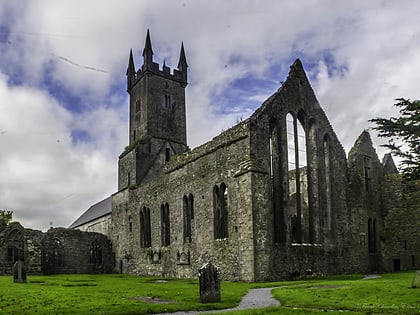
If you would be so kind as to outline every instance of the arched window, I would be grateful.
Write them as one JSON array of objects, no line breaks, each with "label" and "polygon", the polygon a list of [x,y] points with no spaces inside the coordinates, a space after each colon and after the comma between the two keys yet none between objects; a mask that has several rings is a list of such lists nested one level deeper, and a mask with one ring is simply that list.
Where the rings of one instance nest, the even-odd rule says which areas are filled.
[{"label": "arched window", "polygon": [[213,196],[214,218],[214,239],[222,239],[228,237],[228,208],[227,210],[228,191],[226,185],[222,183],[219,188],[216,184],[213,189]]},{"label": "arched window", "polygon": [[184,243],[188,243],[192,241],[192,222],[194,218],[194,198],[192,194],[189,194],[189,196],[184,195],[183,198],[183,215],[184,237]]},{"label": "arched window", "polygon": [[309,211],[307,171],[306,136],[304,126],[304,117],[302,111],[296,117],[290,113],[286,116],[288,158],[288,180],[289,202],[289,208],[291,232],[291,240],[295,243],[300,243],[309,241]]},{"label": "arched window", "polygon": [[15,229],[13,230],[12,230],[8,236],[8,261],[12,263],[16,262],[17,261],[23,261],[24,259],[24,239],[23,235],[19,230]]},{"label": "arched window", "polygon": [[144,206],[140,212],[140,245],[142,248],[146,248],[151,247],[151,230],[150,213],[150,209],[145,207]]},{"label": "arched window", "polygon": [[95,265],[101,265],[102,263],[102,247],[98,240],[94,240],[90,246],[90,263],[91,263]]},{"label": "arched window", "polygon": [[161,242],[162,246],[169,246],[170,244],[170,222],[169,207],[168,203],[166,203],[161,205]]}]

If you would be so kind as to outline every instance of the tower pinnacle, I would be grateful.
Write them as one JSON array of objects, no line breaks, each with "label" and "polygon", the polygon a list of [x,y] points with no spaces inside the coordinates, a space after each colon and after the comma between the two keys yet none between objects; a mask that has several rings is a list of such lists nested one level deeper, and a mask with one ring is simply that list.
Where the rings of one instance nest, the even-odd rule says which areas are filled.
[{"label": "tower pinnacle", "polygon": [[187,82],[187,71],[188,63],[187,65],[185,54],[183,42],[181,44],[181,48],[179,60],[178,65],[178,70],[182,73],[182,77],[185,82]]},{"label": "tower pinnacle", "polygon": [[153,64],[153,52],[151,42],[149,29],[148,28],[147,32],[144,50],[143,51],[144,65],[147,67]]}]

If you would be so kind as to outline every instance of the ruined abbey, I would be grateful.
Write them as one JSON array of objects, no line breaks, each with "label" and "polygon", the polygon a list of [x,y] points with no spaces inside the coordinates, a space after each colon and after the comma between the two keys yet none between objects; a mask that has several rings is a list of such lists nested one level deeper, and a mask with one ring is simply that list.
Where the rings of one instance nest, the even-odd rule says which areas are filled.
[{"label": "ruined abbey", "polygon": [[[0,225],[0,271],[7,272],[17,256],[37,272],[114,272],[171,277],[197,277],[198,269],[208,261],[219,267],[222,279],[238,281],[269,281],[329,274],[387,272],[420,268],[420,182],[405,182],[399,174],[390,155],[379,160],[368,132],[362,132],[347,156],[313,91],[300,61],[296,60],[291,66],[288,77],[276,92],[270,97],[248,118],[204,144],[192,150],[187,145],[185,91],[188,83],[186,55],[182,44],[177,69],[154,63],[150,35],[148,31],[143,52],[143,65],[136,70],[133,54],[130,52],[127,73],[127,90],[129,94],[129,143],[118,158],[118,191],[89,209],[67,229],[52,229],[46,233]],[[78,260],[79,271],[71,269]]]}]

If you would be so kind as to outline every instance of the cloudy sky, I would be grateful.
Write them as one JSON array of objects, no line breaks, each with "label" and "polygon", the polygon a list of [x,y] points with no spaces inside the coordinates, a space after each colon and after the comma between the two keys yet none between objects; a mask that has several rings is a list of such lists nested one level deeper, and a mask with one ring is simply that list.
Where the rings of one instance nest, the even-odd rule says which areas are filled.
[{"label": "cloudy sky", "polygon": [[[189,70],[189,85],[187,89],[188,140],[190,147],[196,147],[248,116],[269,96],[276,91],[286,77],[291,63],[297,58],[301,59],[316,94],[347,152],[363,129],[371,127],[367,120],[378,116],[387,117],[396,114],[392,105],[397,97],[420,99],[420,1],[389,1],[283,0],[214,0],[210,1],[190,0],[131,0],[15,0],[0,2],[0,209],[14,210],[14,218],[26,227],[45,230],[52,226],[68,226],[91,205],[114,193],[117,188],[117,158],[128,142],[127,96],[125,75],[130,47],[133,51],[137,70],[141,65],[146,30],[150,29],[155,61],[173,67],[177,65],[181,42],[184,42]],[[384,141],[373,137],[380,157],[385,153],[379,146]]]}]

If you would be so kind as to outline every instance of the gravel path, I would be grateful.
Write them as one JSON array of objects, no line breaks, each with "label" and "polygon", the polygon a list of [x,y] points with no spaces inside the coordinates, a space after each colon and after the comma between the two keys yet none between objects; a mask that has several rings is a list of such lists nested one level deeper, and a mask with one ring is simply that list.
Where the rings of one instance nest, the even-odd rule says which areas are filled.
[{"label": "gravel path", "polygon": [[242,299],[240,303],[237,307],[233,308],[220,310],[200,311],[189,311],[183,312],[183,311],[172,313],[168,313],[156,314],[159,315],[167,314],[178,315],[204,314],[210,314],[226,312],[238,310],[267,307],[272,306],[279,306],[280,304],[278,300],[274,299],[271,295],[271,290],[275,288],[261,288],[257,289],[251,289]]}]

